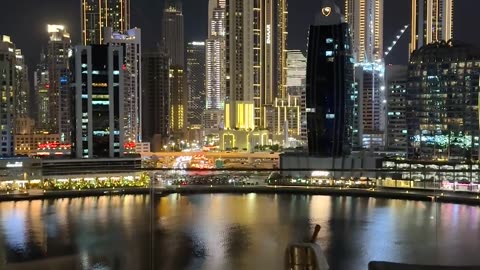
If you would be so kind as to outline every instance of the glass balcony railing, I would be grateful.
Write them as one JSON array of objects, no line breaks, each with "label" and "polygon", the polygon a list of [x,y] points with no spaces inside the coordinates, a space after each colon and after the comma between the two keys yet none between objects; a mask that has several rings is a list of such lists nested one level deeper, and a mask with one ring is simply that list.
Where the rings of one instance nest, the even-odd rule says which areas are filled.
[{"label": "glass balcony railing", "polygon": [[417,264],[450,265],[480,265],[480,260],[476,254],[480,248],[480,226],[479,171],[475,168],[420,168],[416,169],[395,167],[375,170],[275,170],[247,168],[223,170],[175,169],[101,170],[65,173],[60,171],[57,175],[21,174],[3,176],[0,185],[0,269],[285,269],[285,250],[290,243],[305,241],[310,238],[315,224],[322,226],[316,242],[323,250],[330,268],[351,270],[368,269],[369,261],[387,261]]}]

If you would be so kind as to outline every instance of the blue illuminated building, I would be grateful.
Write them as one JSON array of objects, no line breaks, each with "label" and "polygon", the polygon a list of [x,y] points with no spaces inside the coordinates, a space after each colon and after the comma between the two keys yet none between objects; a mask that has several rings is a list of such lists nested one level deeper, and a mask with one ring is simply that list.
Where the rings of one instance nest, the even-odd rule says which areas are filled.
[{"label": "blue illuminated building", "polygon": [[350,154],[352,145],[352,125],[354,97],[354,68],[350,33],[348,24],[344,23],[339,8],[335,6],[334,1],[323,1],[321,13],[317,15],[315,25],[310,27],[308,49],[306,88],[306,105],[309,154],[315,156],[326,156],[331,157],[344,156]]},{"label": "blue illuminated building", "polygon": [[84,158],[121,157],[124,153],[124,120],[122,116],[124,108],[124,83],[122,78],[124,70],[123,47],[111,45],[92,45],[75,47],[72,62],[72,92],[74,92],[72,118],[73,123],[72,146],[72,154],[77,158]]}]

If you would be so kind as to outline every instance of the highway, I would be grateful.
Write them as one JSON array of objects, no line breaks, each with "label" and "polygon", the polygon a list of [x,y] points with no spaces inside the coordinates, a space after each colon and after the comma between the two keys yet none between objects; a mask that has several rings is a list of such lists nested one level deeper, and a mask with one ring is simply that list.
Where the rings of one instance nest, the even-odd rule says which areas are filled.
[{"label": "highway", "polygon": [[149,157],[153,156],[164,157],[174,157],[185,156],[204,155],[208,158],[219,159],[217,158],[234,159],[272,159],[279,160],[279,153],[272,154],[268,152],[256,152],[252,153],[244,152],[203,152],[155,152],[141,153],[142,157]]}]

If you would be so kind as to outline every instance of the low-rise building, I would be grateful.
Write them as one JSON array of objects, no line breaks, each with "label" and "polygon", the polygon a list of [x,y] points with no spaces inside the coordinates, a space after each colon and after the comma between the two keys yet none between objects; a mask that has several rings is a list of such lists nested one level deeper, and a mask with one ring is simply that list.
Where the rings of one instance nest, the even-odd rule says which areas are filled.
[{"label": "low-rise building", "polygon": [[58,142],[60,139],[60,134],[38,133],[40,134],[17,134],[14,136],[15,154],[18,155],[33,155],[37,153],[41,145]]}]

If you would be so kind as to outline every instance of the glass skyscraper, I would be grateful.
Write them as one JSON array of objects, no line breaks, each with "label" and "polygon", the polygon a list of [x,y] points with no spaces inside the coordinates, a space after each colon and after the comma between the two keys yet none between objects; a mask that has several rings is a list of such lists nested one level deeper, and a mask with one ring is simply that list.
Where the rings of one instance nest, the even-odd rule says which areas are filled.
[{"label": "glass skyscraper", "polygon": [[458,45],[442,42],[427,45],[413,52],[409,64],[408,74],[406,120],[408,132],[408,157],[427,160],[462,160],[479,159],[480,140],[479,113],[479,98],[480,50],[466,45]]},{"label": "glass skyscraper", "polygon": [[306,107],[308,131],[308,146],[309,154],[315,156],[335,157],[347,155],[351,152],[352,114],[353,102],[351,95],[353,91],[354,70],[349,25],[344,23],[339,9],[332,0],[324,0],[321,11],[317,16],[315,25],[310,27],[309,36],[307,64],[306,93]]}]

